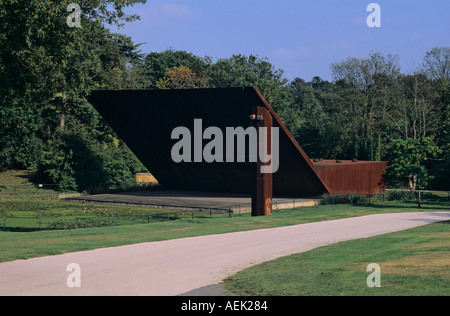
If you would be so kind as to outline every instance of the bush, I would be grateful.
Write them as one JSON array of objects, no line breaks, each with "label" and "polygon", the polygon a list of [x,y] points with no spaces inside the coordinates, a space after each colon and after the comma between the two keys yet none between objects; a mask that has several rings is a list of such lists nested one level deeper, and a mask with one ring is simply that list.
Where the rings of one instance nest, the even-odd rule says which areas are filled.
[{"label": "bush", "polygon": [[386,192],[385,196],[387,201],[400,201],[411,200],[415,199],[415,196],[413,191],[401,190],[390,190]]},{"label": "bush", "polygon": [[75,219],[73,220],[61,219],[54,223],[50,226],[50,229],[70,229],[83,228],[100,227],[113,226],[114,222],[112,218],[111,219],[107,218],[99,219],[92,218],[90,219]]},{"label": "bush", "polygon": [[348,194],[344,194],[326,195],[321,199],[321,205],[340,204],[364,205],[368,204],[372,201],[378,200],[378,196],[371,196],[371,197],[364,195],[349,193]]},{"label": "bush", "polygon": [[94,154],[82,137],[76,134],[62,133],[48,143],[49,150],[45,152],[44,161],[39,167],[38,173],[41,180],[44,179],[51,183],[59,185],[60,191],[82,191],[91,185],[100,185],[106,182],[106,177],[102,167],[102,162],[99,156]]}]

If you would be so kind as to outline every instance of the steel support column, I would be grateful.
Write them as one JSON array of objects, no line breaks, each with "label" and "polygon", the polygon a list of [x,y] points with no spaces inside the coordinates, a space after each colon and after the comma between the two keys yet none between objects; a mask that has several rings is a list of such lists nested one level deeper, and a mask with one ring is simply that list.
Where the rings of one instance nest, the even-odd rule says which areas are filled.
[{"label": "steel support column", "polygon": [[[272,134],[273,120],[269,110],[258,106],[253,108],[252,115],[252,120],[253,124],[256,128],[258,137],[257,154],[257,162],[252,163],[252,216],[259,216],[272,215],[272,203],[273,181],[273,175],[271,172],[267,173],[261,173],[261,167],[272,163],[271,161],[266,162],[261,161],[261,153],[272,154]],[[260,142],[261,132],[262,134],[261,127],[267,127],[266,142]],[[265,146],[262,148],[259,146]]]}]

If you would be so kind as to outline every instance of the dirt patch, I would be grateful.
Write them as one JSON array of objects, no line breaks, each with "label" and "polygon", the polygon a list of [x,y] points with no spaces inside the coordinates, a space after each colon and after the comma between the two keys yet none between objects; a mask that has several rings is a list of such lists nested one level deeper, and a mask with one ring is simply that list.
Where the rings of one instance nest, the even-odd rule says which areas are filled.
[{"label": "dirt patch", "polygon": [[[432,251],[434,252],[418,253],[419,254],[388,261],[376,263],[380,265],[381,273],[384,274],[394,274],[406,276],[409,275],[440,275],[446,279],[450,279],[450,256],[448,251]],[[354,271],[365,271],[368,264],[360,263],[348,264],[348,268]]]},{"label": "dirt patch", "polygon": [[441,248],[445,248],[449,249],[450,247],[449,242],[436,242],[434,243],[425,243],[412,245],[407,248],[410,249],[426,249],[435,248],[433,249]]},{"label": "dirt patch", "polygon": [[450,256],[448,251],[434,251],[436,252],[420,254],[391,261],[380,263],[382,273],[389,273],[403,275],[430,275],[441,274],[450,279]]}]

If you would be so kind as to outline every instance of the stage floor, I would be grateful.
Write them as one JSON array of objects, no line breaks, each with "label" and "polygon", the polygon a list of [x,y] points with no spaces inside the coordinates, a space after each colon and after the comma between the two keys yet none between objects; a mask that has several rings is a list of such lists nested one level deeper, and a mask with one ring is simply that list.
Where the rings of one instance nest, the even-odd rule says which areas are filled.
[{"label": "stage floor", "polygon": [[[156,190],[154,191],[128,192],[124,193],[104,194],[64,198],[63,201],[72,202],[132,206],[169,209],[178,210],[195,210],[230,211],[234,213],[251,211],[251,197],[246,195],[219,193],[182,191],[162,191]],[[317,200],[298,198],[299,199],[273,198],[273,210],[291,208],[303,206],[314,206]]]}]

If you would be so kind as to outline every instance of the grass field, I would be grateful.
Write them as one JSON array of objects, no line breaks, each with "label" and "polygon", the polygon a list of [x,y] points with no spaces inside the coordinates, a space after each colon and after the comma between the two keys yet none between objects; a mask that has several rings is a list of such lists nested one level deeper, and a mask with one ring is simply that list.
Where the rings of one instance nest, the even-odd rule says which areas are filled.
[{"label": "grass field", "polygon": [[[266,296],[327,296],[393,296],[397,295],[412,296],[450,296],[450,222],[442,222],[400,232],[363,239],[344,242],[315,249],[304,253],[293,255],[258,265],[243,271],[225,280],[226,288],[237,295]],[[380,267],[381,287],[368,287],[366,281],[372,271],[366,272],[367,266],[371,263],[377,263]]]},{"label": "grass field", "polygon": [[[213,215],[208,212],[195,212],[195,216],[192,212],[175,211],[138,207],[129,207],[109,205],[100,205],[76,203],[69,203],[58,200],[21,200],[19,201],[4,201],[0,202],[0,231],[12,231],[25,232],[43,230],[68,229],[110,226],[128,225],[176,220],[183,218],[202,217],[208,217]],[[214,214],[214,217],[224,217],[229,216],[226,214]]]},{"label": "grass field", "polygon": [[32,182],[33,173],[21,170],[17,171],[12,170],[8,171],[0,172],[0,200],[9,199],[37,199],[35,198],[43,199],[55,197],[59,194],[57,186],[53,185],[48,185],[46,184],[40,187]]}]

